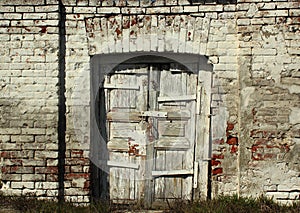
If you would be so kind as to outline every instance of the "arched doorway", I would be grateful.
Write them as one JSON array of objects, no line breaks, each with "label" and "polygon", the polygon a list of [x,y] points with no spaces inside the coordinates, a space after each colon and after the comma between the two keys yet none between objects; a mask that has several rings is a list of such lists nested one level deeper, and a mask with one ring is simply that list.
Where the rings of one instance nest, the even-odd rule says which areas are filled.
[{"label": "arched doorway", "polygon": [[110,66],[98,76],[98,91],[96,97],[95,115],[102,142],[99,147],[91,149],[95,164],[100,170],[94,179],[94,187],[100,189],[99,197],[105,197],[116,203],[129,203],[143,200],[147,205],[171,199],[192,199],[198,182],[199,168],[196,151],[199,138],[198,132],[201,96],[201,85],[199,79],[199,61],[195,64],[189,62],[188,66],[166,57],[151,55],[140,55]]}]

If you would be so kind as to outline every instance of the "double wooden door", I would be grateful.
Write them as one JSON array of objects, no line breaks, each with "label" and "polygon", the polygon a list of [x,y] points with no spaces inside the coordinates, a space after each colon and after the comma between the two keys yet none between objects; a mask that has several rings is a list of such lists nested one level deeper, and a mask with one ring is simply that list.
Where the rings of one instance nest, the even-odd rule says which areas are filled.
[{"label": "double wooden door", "polygon": [[109,198],[116,203],[127,203],[139,201],[144,201],[149,204],[170,199],[192,199],[193,188],[197,185],[197,165],[194,161],[196,134],[197,85],[198,79],[197,75],[188,71],[183,67],[175,63],[160,63],[156,64],[122,64],[110,74],[106,76],[103,85],[105,99],[108,158],[109,174]]}]

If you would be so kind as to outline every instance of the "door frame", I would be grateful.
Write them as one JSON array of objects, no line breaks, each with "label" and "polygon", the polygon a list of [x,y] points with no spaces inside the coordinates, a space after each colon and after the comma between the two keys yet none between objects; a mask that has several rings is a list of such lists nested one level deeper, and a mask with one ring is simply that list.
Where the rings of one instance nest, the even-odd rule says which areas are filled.
[{"label": "door frame", "polygon": [[[109,199],[109,183],[108,176],[109,168],[107,164],[108,159],[107,141],[105,123],[105,117],[106,112],[98,105],[106,103],[99,103],[99,96],[102,91],[100,89],[106,75],[112,72],[115,67],[127,61],[132,64],[139,56],[139,63],[154,63],[173,62],[181,64],[188,68],[192,72],[198,75],[198,88],[197,95],[199,98],[197,105],[197,109],[199,113],[196,114],[197,123],[195,128],[200,128],[196,135],[195,161],[196,165],[195,169],[198,174],[194,180],[193,199],[210,197],[210,173],[211,139],[211,125],[210,127],[211,103],[212,71],[213,67],[208,62],[207,57],[193,54],[171,53],[143,52],[136,53],[123,53],[111,54],[95,55],[91,57],[90,90],[91,99],[90,112],[90,153],[89,157],[91,162],[91,193],[92,199]],[[199,124],[206,124],[202,126]]]}]

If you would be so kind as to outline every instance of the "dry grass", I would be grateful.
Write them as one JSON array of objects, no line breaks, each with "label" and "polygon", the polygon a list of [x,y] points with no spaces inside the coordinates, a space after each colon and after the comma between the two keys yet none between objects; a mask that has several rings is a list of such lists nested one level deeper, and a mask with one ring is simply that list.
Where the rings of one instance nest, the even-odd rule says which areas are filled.
[{"label": "dry grass", "polygon": [[[273,212],[280,213],[300,213],[300,203],[298,202],[290,206],[277,204],[270,199],[264,197],[256,198],[239,198],[236,196],[221,196],[216,199],[205,201],[195,201],[193,202],[180,200],[176,200],[176,202],[170,202],[168,207],[159,212],[189,213],[255,213],[269,213]],[[146,212],[142,205],[130,205],[116,206],[104,201],[95,202],[88,206],[82,207],[69,203],[58,204],[57,202],[49,200],[39,200],[31,196],[16,196],[12,197],[0,195],[0,213],[15,213],[20,212],[29,213],[33,212],[54,213],[92,213],[97,212],[101,213],[116,212]],[[155,210],[150,212],[156,212]]]},{"label": "dry grass", "polygon": [[199,201],[189,202],[183,201],[174,203],[171,207],[171,212],[186,213],[246,213],[275,213],[273,212],[280,213],[300,213],[300,203],[296,201],[293,205],[287,206],[289,205],[282,205],[275,203],[272,199],[263,197],[255,198],[238,198],[238,196],[220,196],[216,199],[204,201]]}]

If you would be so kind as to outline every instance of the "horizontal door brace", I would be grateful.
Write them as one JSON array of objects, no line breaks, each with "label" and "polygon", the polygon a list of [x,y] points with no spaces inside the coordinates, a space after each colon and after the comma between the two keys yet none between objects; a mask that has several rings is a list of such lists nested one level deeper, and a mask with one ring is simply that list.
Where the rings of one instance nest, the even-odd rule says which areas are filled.
[{"label": "horizontal door brace", "polygon": [[158,111],[145,111],[141,113],[141,116],[146,117],[159,117],[166,118],[168,114],[168,112]]},{"label": "horizontal door brace", "polygon": [[132,85],[116,84],[109,84],[105,83],[103,87],[105,89],[117,89],[132,90],[138,90],[141,88],[138,86]]},{"label": "horizontal door brace", "polygon": [[193,169],[188,169],[190,170],[177,170],[161,171],[152,171],[152,176],[156,177],[163,176],[173,176],[188,175],[193,175],[193,171],[194,173]]},{"label": "horizontal door brace", "polygon": [[118,167],[127,168],[134,169],[138,170],[139,169],[139,165],[137,164],[126,162],[111,161],[107,161],[107,165],[111,167]]},{"label": "horizontal door brace", "polygon": [[187,95],[177,96],[179,95],[175,96],[177,95],[171,96],[161,96],[157,98],[157,101],[160,102],[168,102],[183,101],[192,101],[196,100],[197,96],[196,98],[196,94],[192,95]]}]

